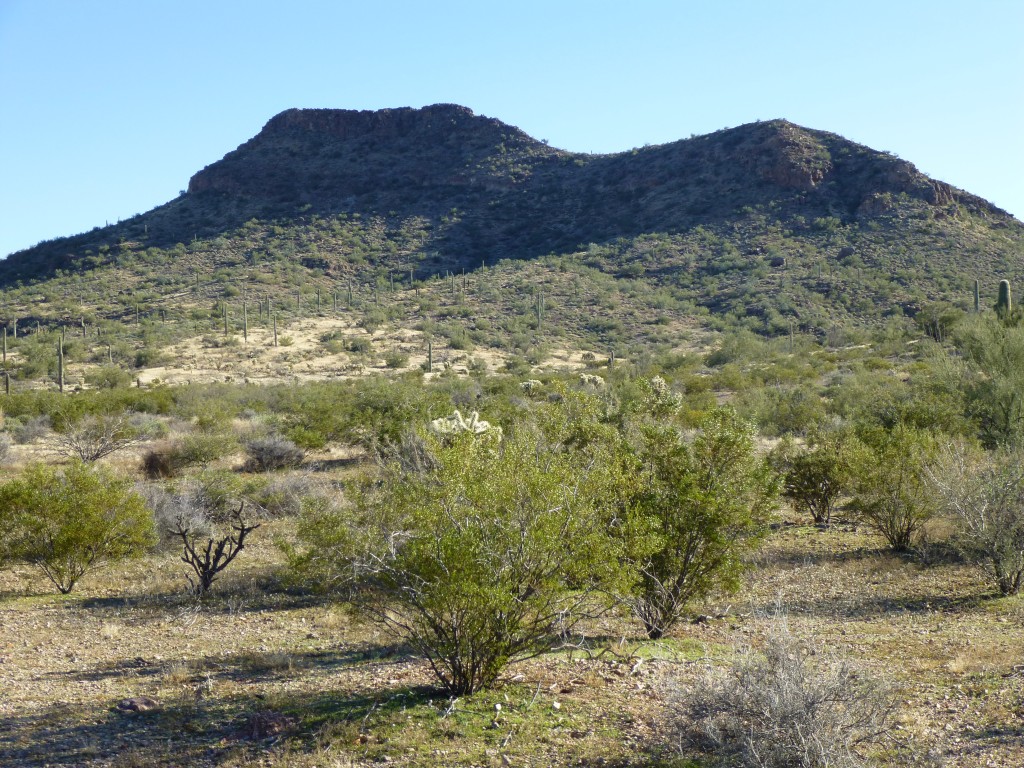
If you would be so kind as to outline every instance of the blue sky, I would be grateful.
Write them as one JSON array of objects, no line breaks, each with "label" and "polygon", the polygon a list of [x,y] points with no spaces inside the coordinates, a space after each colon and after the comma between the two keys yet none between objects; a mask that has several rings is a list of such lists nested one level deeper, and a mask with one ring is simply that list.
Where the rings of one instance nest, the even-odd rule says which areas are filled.
[{"label": "blue sky", "polygon": [[0,256],[47,239],[76,233],[148,210],[178,195],[192,174],[255,135],[271,116],[290,107],[369,109],[451,102],[512,124],[557,147],[580,152],[610,152],[666,142],[776,116],[813,128],[828,130],[908,160],[930,175],[982,196],[1024,220],[1024,2],[1017,0],[860,0],[719,0],[465,2],[196,0],[0,0]]}]

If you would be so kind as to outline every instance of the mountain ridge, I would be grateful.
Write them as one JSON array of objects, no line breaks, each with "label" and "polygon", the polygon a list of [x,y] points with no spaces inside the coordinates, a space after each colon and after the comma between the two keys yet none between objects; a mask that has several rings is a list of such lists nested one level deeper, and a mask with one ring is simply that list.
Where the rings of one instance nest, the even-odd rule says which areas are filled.
[{"label": "mountain ridge", "polygon": [[[973,279],[1013,278],[1024,246],[1024,225],[990,202],[921,173],[912,163],[824,131],[805,128],[783,119],[758,122],[678,141],[611,154],[581,154],[551,147],[517,128],[458,105],[379,110],[290,109],[273,116],[256,135],[193,175],[186,192],[175,200],[114,226],[44,243],[0,261],[0,282],[45,279],[59,271],[83,271],[116,261],[117,255],[188,246],[213,265],[282,250],[323,277],[363,280],[401,269],[420,275],[468,269],[501,261],[566,253],[610,274],[647,277],[685,289],[706,309],[770,316],[782,276],[764,271],[765,265],[800,264],[805,276],[802,295],[781,311],[788,314],[809,296],[813,302],[848,301],[844,313],[910,312],[931,300],[959,300]],[[843,294],[815,283],[823,268],[861,282]],[[414,229],[415,237],[395,234]]]}]

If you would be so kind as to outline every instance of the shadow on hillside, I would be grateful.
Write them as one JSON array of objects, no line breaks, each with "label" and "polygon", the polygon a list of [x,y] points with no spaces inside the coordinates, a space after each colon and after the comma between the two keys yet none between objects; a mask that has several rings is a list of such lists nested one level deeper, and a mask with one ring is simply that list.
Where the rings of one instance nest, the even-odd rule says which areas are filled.
[{"label": "shadow on hillside", "polygon": [[199,600],[184,589],[136,595],[86,597],[76,602],[75,606],[101,617],[107,616],[114,618],[130,613],[140,617],[193,617],[200,614],[209,615],[267,613],[325,606],[338,603],[338,596],[325,593],[285,589],[276,584],[262,584],[225,579],[223,583],[218,582],[211,593]]},{"label": "shadow on hillside", "polygon": [[337,470],[367,465],[373,463],[372,459],[365,455],[359,455],[357,456],[347,457],[332,459],[319,459],[309,464],[308,469],[313,472],[331,472]]},{"label": "shadow on hillside", "polygon": [[[1024,726],[1017,725],[1013,726],[1005,724],[992,724],[975,730],[962,732],[962,737],[966,743],[962,746],[958,746],[956,754],[961,757],[975,756],[980,759],[993,757],[993,752],[1014,754],[1019,757],[1024,749]],[[994,761],[988,760],[985,765],[996,765]]]},{"label": "shadow on hillside", "polygon": [[[352,693],[339,690],[274,697],[272,707],[259,696],[223,699],[196,696],[189,690],[161,702],[158,710],[142,713],[118,712],[117,701],[111,701],[109,707],[56,704],[41,709],[0,718],[0,766],[79,766],[97,764],[112,766],[214,766],[233,759],[244,765],[286,738],[299,752],[317,747],[313,735],[328,725],[335,735],[351,726],[354,737],[370,715],[387,719],[409,707],[447,698],[439,689],[426,686],[385,687],[369,692]],[[377,745],[378,752],[386,754],[387,745]],[[342,743],[359,744],[346,738]]]},{"label": "shadow on hillside", "polygon": [[57,672],[48,673],[50,677],[60,677],[84,682],[126,677],[153,678],[172,676],[182,684],[224,680],[247,683],[267,682],[286,678],[290,680],[348,669],[367,671],[413,663],[416,657],[408,645],[365,642],[330,650],[309,650],[241,651],[227,655],[219,654],[192,659],[167,659],[158,661],[137,657],[99,665],[85,671]]},{"label": "shadow on hillside", "polygon": [[[849,593],[845,598],[823,597],[787,598],[785,606],[787,612],[796,615],[802,614],[847,619],[867,620],[906,614],[959,613],[976,609],[988,599],[995,596],[982,593],[966,595],[953,595],[943,594],[895,596]],[[777,607],[777,602],[773,600],[751,606],[755,614],[771,615]]]},{"label": "shadow on hillside", "polygon": [[799,548],[758,552],[753,558],[759,566],[804,567],[832,564],[840,564],[865,561],[890,555],[890,551],[883,548],[863,547],[853,549],[841,550],[829,549],[810,551],[803,548]]},{"label": "shadow on hillside", "polygon": [[211,766],[219,762],[217,753],[227,751],[210,749],[230,734],[230,713],[224,709],[204,710],[190,704],[171,705],[158,713],[127,715],[116,711],[111,709],[90,708],[59,704],[29,713],[0,718],[0,765],[64,767],[91,765]]}]

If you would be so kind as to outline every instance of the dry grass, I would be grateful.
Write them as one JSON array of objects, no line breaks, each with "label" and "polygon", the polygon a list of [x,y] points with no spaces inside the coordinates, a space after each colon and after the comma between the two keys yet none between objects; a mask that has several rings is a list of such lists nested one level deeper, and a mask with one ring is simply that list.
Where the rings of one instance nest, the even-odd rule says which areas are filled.
[{"label": "dry grass", "polygon": [[[786,604],[793,635],[813,639],[902,690],[897,735],[909,750],[935,749],[957,768],[1024,764],[1024,670],[1021,646],[1024,600],[992,597],[974,571],[952,560],[926,566],[886,553],[877,538],[848,527],[827,532],[786,524],[772,534],[743,593],[706,611],[719,617],[681,627],[662,643],[641,643],[639,627],[615,616],[589,627],[581,649],[565,650],[512,668],[501,689],[452,702],[437,691],[425,665],[343,607],[275,589],[274,571],[281,559],[271,540],[291,524],[287,520],[268,523],[209,599],[200,605],[183,595],[184,577],[173,552],[88,576],[71,596],[50,595],[33,572],[22,568],[0,572],[0,765],[195,766],[458,765],[685,765],[659,737],[664,691],[670,685],[685,691],[707,664],[726,665],[734,648],[765,636],[775,604]],[[162,704],[156,712],[124,714],[114,708],[124,698],[150,696]]]}]

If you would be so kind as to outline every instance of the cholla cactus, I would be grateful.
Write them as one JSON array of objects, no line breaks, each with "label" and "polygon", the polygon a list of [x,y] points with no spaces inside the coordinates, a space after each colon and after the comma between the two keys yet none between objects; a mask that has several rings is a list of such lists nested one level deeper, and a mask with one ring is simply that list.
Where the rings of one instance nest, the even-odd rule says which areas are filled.
[{"label": "cholla cactus", "polygon": [[532,380],[526,380],[520,383],[520,387],[526,395],[532,395],[539,391],[543,386],[543,382],[530,379]]},{"label": "cholla cactus", "polygon": [[479,418],[479,413],[473,410],[468,419],[464,418],[458,409],[450,416],[435,419],[430,422],[430,430],[442,436],[455,436],[467,432],[478,435],[485,434],[495,435],[500,441],[502,431],[500,427]]},{"label": "cholla cactus", "polygon": [[585,386],[591,386],[595,388],[603,388],[605,384],[605,380],[600,376],[592,374],[582,373],[579,376],[580,383]]},{"label": "cholla cactus", "polygon": [[674,413],[680,410],[683,405],[683,398],[679,393],[672,391],[667,382],[661,377],[656,375],[647,382],[649,390],[646,403],[652,413],[662,415]]}]

